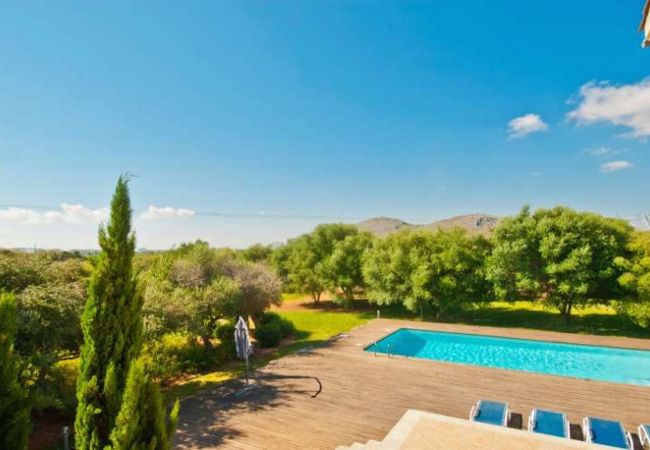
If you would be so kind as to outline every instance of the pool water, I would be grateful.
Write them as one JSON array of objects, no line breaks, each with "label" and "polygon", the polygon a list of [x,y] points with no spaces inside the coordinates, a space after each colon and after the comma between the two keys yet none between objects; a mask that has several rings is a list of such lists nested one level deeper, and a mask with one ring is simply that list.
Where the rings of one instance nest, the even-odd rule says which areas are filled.
[{"label": "pool water", "polygon": [[533,372],[595,380],[646,386],[650,386],[650,351],[549,342],[478,335],[427,331],[411,329],[400,329],[365,349],[366,351],[472,365]]}]

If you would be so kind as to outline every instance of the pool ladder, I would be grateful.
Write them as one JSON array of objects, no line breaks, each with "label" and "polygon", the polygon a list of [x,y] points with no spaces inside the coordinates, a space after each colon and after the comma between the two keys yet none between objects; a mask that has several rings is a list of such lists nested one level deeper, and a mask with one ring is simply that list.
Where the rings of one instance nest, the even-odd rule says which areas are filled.
[{"label": "pool ladder", "polygon": [[[375,341],[373,348],[374,352],[374,356],[377,356],[377,349],[380,348],[378,344],[378,341]],[[384,353],[389,357],[391,356],[391,345],[389,344],[387,344],[386,350],[388,350]]]}]

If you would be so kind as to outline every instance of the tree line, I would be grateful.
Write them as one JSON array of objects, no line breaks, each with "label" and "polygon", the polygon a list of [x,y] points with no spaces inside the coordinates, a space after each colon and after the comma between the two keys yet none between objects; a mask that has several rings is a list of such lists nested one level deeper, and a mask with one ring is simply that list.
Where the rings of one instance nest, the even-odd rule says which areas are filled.
[{"label": "tree line", "polygon": [[328,224],[319,226],[312,232],[294,239],[271,253],[269,257],[287,289],[311,294],[314,302],[319,302],[323,291],[330,290],[342,304],[351,304],[355,291],[364,293],[371,303],[379,305],[398,304],[422,315],[425,309],[440,317],[448,312],[495,299],[511,300],[522,299],[535,300],[558,310],[568,323],[574,309],[595,304],[612,304],[638,324],[646,327],[650,325],[650,232],[636,232],[625,221],[563,207],[533,211],[525,206],[516,216],[505,218],[489,238],[470,235],[462,229],[405,231],[392,234],[384,238],[377,238],[350,225]]}]

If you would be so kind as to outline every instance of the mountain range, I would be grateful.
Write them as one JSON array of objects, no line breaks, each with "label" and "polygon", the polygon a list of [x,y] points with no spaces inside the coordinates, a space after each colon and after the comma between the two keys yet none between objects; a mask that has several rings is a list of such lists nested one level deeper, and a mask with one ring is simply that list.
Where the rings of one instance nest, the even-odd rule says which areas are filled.
[{"label": "mountain range", "polygon": [[[368,231],[378,236],[385,236],[391,233],[407,229],[427,229],[431,230],[442,229],[448,229],[456,227],[464,228],[471,234],[489,235],[492,231],[499,223],[502,218],[492,215],[476,213],[458,216],[433,222],[428,224],[415,224],[409,223],[400,219],[384,217],[371,218],[363,221],[357,224],[358,228],[364,231]],[[644,214],[640,215],[624,217],[635,229],[645,231],[650,231],[650,214]]]}]

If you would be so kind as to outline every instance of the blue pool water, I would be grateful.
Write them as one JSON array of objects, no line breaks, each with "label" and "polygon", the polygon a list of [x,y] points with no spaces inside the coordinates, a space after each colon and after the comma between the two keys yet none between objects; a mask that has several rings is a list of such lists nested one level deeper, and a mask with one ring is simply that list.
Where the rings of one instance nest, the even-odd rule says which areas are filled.
[{"label": "blue pool water", "polygon": [[365,349],[366,351],[466,364],[532,372],[646,386],[650,386],[650,351],[558,343],[477,335],[427,331],[410,329],[400,329]]}]

